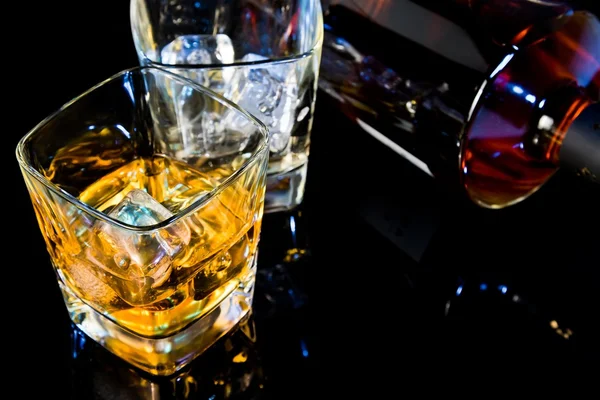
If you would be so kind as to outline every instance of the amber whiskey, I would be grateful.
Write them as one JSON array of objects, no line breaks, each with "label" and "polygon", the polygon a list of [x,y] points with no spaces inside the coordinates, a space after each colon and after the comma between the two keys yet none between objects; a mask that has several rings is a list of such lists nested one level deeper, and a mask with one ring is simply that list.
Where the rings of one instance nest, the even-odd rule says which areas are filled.
[{"label": "amber whiskey", "polygon": [[[247,163],[243,156],[233,156],[218,163],[205,159],[182,161],[160,154],[147,157],[130,157],[132,149],[126,144],[115,146],[115,129],[106,128],[100,131],[87,132],[80,140],[58,151],[45,173],[48,179],[103,217],[95,220],[80,209],[63,204],[64,208],[49,204],[41,197],[34,202],[69,310],[84,331],[111,331],[102,334],[111,350],[148,370],[160,365],[175,368],[181,361],[173,338],[183,334],[197,321],[207,321],[215,332],[206,332],[205,337],[218,336],[222,327],[230,321],[230,315],[248,312],[252,296],[256,254],[262,213],[264,189],[260,182],[261,163]],[[132,347],[126,343],[130,334],[164,343],[164,352]],[[91,181],[88,174],[77,175],[79,170],[92,169],[99,170],[97,179]],[[241,168],[245,169],[240,180],[231,178]],[[256,179],[256,193],[249,189],[248,183]],[[44,217],[51,212],[57,217],[51,220]],[[70,228],[62,230],[56,220]],[[161,374],[172,372],[168,369],[154,372]]]}]

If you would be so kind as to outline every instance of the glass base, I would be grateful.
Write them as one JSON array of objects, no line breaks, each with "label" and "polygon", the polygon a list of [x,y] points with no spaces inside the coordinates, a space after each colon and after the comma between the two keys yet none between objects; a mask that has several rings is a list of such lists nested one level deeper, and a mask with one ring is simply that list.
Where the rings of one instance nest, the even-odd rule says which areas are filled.
[{"label": "glass base", "polygon": [[273,173],[267,175],[267,187],[265,199],[264,212],[267,213],[291,210],[301,204],[304,196],[307,171],[307,161],[301,165],[289,171],[282,173]]},{"label": "glass base", "polygon": [[190,325],[184,330],[165,338],[151,338],[140,336],[121,327],[111,320],[94,310],[82,301],[67,287],[59,279],[59,285],[72,321],[79,328],[90,337],[111,352],[136,367],[153,375],[164,376],[169,376],[180,370],[201,354],[219,339],[234,328],[250,312],[254,291],[254,284],[243,289],[235,290],[229,295],[215,308]]}]

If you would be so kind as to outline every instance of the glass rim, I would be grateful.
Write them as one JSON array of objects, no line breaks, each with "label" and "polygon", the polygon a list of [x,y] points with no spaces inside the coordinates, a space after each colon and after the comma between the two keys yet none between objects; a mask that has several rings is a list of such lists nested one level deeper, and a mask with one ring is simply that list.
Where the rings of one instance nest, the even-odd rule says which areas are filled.
[{"label": "glass rim", "polygon": [[[137,232],[153,232],[167,227],[190,215],[211,201],[214,197],[233,184],[249,167],[253,163],[266,154],[266,161],[268,157],[268,130],[265,124],[239,106],[213,91],[191,80],[158,67],[152,66],[135,66],[121,71],[98,83],[70,100],[30,129],[19,141],[15,150],[17,160],[21,168],[27,173],[47,188],[82,211],[91,215],[99,220],[126,230]],[[56,118],[65,110],[86,96],[105,85],[129,73],[140,73],[145,70],[154,70],[166,75],[170,78],[205,94],[229,108],[239,112],[255,125],[262,136],[259,147],[253,151],[252,155],[243,165],[207,194],[187,207],[168,218],[153,225],[141,226],[132,225],[121,221],[110,216],[85,203],[56,185],[34,168],[26,159],[24,149],[27,142],[43,127]]]},{"label": "glass rim", "polygon": [[168,64],[153,60],[147,55],[147,52],[141,50],[139,51],[143,58],[147,60],[148,64],[160,68],[167,68],[171,70],[194,70],[198,69],[211,70],[215,70],[240,67],[252,67],[264,65],[276,65],[288,63],[307,58],[312,56],[319,51],[323,43],[323,31],[322,28],[318,39],[314,46],[309,50],[305,52],[288,56],[251,61],[238,61],[230,63],[216,64],[217,63],[201,64],[189,64],[185,63],[173,64]]},{"label": "glass rim", "polygon": [[[324,29],[322,5],[320,0],[314,0],[317,8],[315,24],[318,24],[316,39],[309,50],[284,57],[268,58],[263,60],[247,61],[238,61],[230,63],[220,64],[211,63],[205,64],[168,64],[157,61],[150,58],[146,49],[138,48],[137,40],[134,40],[136,49],[139,54],[152,65],[172,69],[221,69],[233,67],[258,66],[268,64],[279,64],[291,62],[309,57],[315,54],[322,48],[324,41]],[[132,0],[130,11],[130,21],[133,21],[133,7],[138,5],[136,1]],[[134,26],[135,25],[131,24],[132,32],[134,39],[136,36]]]}]

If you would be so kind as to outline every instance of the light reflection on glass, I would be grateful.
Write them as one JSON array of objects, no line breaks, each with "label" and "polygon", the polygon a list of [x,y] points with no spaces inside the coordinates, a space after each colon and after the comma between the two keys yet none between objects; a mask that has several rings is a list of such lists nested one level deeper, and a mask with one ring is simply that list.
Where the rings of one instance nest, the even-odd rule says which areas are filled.
[{"label": "light reflection on glass", "polygon": [[457,294],[455,295],[460,296],[460,294],[461,294],[463,290],[463,286],[461,285],[457,288],[456,293]]}]

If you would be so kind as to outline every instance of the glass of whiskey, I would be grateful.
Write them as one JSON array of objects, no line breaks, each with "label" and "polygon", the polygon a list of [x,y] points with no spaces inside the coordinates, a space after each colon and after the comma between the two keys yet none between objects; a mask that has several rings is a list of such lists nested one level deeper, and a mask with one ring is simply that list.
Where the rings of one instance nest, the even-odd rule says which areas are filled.
[{"label": "glass of whiskey", "polygon": [[260,119],[269,129],[270,158],[268,167],[265,212],[273,212],[293,209],[303,201],[308,165],[311,133],[323,39],[323,21],[320,0],[283,0],[274,2],[265,0],[216,1],[176,0],[162,2],[151,0],[130,0],[130,18],[133,38],[139,61],[143,65],[158,66],[191,79],[217,92]]},{"label": "glass of whiskey", "polygon": [[85,333],[113,353],[142,370],[154,375],[173,375],[244,319],[251,308],[255,281],[257,247],[264,205],[268,159],[268,132],[264,125],[245,111],[217,94],[182,77],[154,67],[138,67],[120,72],[74,99],[38,125],[18,142],[16,154],[71,320]]}]

